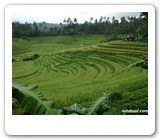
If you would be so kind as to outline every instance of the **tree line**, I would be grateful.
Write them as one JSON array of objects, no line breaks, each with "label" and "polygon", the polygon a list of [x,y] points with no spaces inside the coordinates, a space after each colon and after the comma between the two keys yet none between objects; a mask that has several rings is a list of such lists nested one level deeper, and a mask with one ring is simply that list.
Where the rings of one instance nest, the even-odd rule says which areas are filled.
[{"label": "tree line", "polygon": [[[71,19],[72,18],[65,19],[56,27],[50,27],[48,30],[44,23],[39,23],[41,24],[34,22],[33,24],[31,23],[21,23],[17,21],[13,22],[12,23],[12,36],[15,37],[19,37],[26,38],[24,37],[43,36],[49,36],[68,35],[81,35],[94,34],[98,34],[107,36],[119,34],[133,34],[139,36],[140,41],[141,40],[147,40],[148,38],[148,13],[146,12],[142,12],[139,17],[121,17],[120,20],[116,19],[114,16],[110,19],[108,16],[107,18],[102,16],[98,19],[93,19],[93,17],[90,18],[89,21],[85,21],[84,23],[78,23],[78,19],[77,18]],[[41,27],[44,26],[43,28]]]}]

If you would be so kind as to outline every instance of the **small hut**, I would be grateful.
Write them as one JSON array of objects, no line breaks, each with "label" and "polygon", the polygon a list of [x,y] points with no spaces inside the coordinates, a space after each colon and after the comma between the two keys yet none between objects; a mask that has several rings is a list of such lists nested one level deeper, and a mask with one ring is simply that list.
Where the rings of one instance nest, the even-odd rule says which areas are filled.
[{"label": "small hut", "polygon": [[133,34],[129,34],[128,36],[127,34],[126,40],[129,41],[134,41],[135,37],[134,38]]}]

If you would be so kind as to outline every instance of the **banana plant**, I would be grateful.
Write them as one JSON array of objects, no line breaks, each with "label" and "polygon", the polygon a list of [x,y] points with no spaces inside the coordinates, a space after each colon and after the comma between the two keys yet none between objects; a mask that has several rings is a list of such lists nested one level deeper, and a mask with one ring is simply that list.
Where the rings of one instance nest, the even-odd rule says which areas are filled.
[{"label": "banana plant", "polygon": [[104,95],[100,97],[96,100],[93,102],[92,103],[89,108],[88,111],[87,115],[97,115],[110,114],[111,111],[113,115],[117,114],[115,110],[112,106],[112,103],[118,100],[121,100],[122,98],[122,94],[118,93],[112,93],[108,94],[104,93]]},{"label": "banana plant", "polygon": [[72,105],[67,107],[62,107],[64,108],[60,109],[55,108],[55,103],[52,101],[48,101],[44,99],[37,85],[29,86],[19,83],[13,83],[12,86],[12,107],[13,109],[16,108],[16,107],[21,109],[21,112],[24,112],[24,114],[37,115],[115,115],[117,114],[115,109],[112,107],[112,103],[118,100],[121,100],[122,98],[122,94],[118,93],[112,93],[108,94],[104,93],[103,96],[100,97],[96,100],[92,102],[88,108],[84,107],[81,105],[76,103]]},{"label": "banana plant", "polygon": [[48,101],[43,98],[43,96],[38,88],[38,86],[34,85],[33,86],[29,86],[19,83],[13,83],[12,86],[12,98],[17,100],[21,109],[27,114],[45,115],[58,115],[59,113],[59,112],[54,106],[54,102],[52,101]]}]

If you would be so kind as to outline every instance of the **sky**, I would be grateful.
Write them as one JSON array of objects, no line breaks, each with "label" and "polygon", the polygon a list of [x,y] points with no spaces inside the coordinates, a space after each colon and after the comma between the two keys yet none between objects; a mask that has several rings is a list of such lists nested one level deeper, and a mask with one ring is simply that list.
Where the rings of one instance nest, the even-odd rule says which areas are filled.
[{"label": "sky", "polygon": [[113,16],[117,19],[120,20],[121,17],[126,16],[124,17],[130,16],[134,16],[138,17],[140,14],[140,12],[116,12],[112,12],[116,10],[114,9],[113,11],[112,7],[107,8],[103,6],[102,5],[98,7],[94,5],[76,5],[78,6],[72,5],[49,5],[45,6],[41,5],[20,5],[16,6],[13,6],[12,9],[12,20],[14,21],[18,21],[22,23],[28,22],[29,23],[38,22],[42,22],[44,21],[48,23],[58,23],[63,22],[64,19],[68,19],[69,17],[73,20],[75,18],[77,18],[78,23],[84,23],[85,21],[89,21],[92,16],[94,22],[95,19],[100,19],[101,16],[106,17],[110,17],[111,20]]}]

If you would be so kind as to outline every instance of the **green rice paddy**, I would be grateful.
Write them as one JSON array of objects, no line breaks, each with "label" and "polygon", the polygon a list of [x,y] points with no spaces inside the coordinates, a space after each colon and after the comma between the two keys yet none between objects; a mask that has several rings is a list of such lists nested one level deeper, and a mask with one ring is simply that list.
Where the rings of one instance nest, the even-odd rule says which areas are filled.
[{"label": "green rice paddy", "polygon": [[[124,99],[120,101],[114,105],[122,109],[131,108],[133,109],[143,105],[143,109],[148,109],[148,69],[145,69],[139,66],[127,68],[132,64],[139,61],[143,60],[148,57],[148,43],[135,42],[113,41],[105,43],[98,43],[106,37],[97,35],[90,35],[86,36],[67,36],[45,37],[33,37],[26,40],[21,39],[17,38],[13,38],[13,58],[18,61],[12,63],[12,76],[13,82],[20,82],[25,84],[32,85],[36,84],[42,92],[43,96],[48,100],[54,101],[57,108],[59,108],[77,103],[84,105],[86,105],[90,102],[95,100],[99,97],[104,93],[108,93],[115,92],[122,93]],[[36,53],[40,55],[39,59],[28,61],[22,61],[22,58],[28,56],[35,54]]]}]

